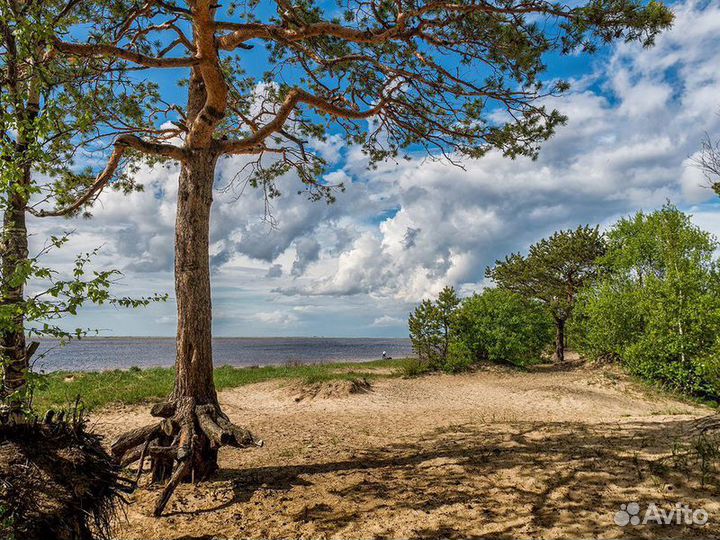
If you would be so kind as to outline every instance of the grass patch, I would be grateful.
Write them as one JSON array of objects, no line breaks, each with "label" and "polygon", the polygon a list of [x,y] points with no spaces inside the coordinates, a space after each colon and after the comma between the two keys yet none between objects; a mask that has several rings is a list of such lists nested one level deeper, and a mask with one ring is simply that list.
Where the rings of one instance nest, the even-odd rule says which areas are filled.
[{"label": "grass patch", "polygon": [[[86,409],[91,410],[111,404],[122,404],[129,405],[160,400],[171,393],[174,380],[174,368],[154,368],[144,369],[132,368],[127,370],[117,370],[97,372],[54,372],[47,376],[42,387],[37,389],[35,395],[35,408],[42,414],[48,409],[65,408],[73,404],[79,394]],[[215,386],[220,390],[272,380],[298,379],[311,383],[342,379],[365,378],[372,379],[395,376],[405,359],[392,360],[381,360],[359,363],[342,362],[338,363],[239,368],[224,366],[214,369]],[[391,373],[382,372],[389,369],[396,370]]]},{"label": "grass patch", "polygon": [[431,371],[426,362],[424,362],[418,358],[409,358],[402,361],[400,365],[400,372],[404,378],[411,378],[420,376],[428,373]]}]

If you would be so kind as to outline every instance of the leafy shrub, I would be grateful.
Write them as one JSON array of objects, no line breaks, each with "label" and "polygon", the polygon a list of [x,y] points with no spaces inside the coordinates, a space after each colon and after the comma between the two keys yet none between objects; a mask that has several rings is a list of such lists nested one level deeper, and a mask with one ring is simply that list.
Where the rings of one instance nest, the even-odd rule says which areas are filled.
[{"label": "leafy shrub", "polygon": [[442,366],[442,370],[448,373],[458,373],[468,371],[475,362],[472,353],[467,345],[462,341],[454,340],[449,345],[447,358]]},{"label": "leafy shrub", "polygon": [[419,358],[408,358],[402,362],[400,367],[400,371],[403,377],[410,378],[419,376],[429,372],[429,368],[427,363]]},{"label": "leafy shrub", "polygon": [[572,323],[578,346],[582,353],[592,358],[614,358],[620,360],[629,371],[644,378],[686,393],[716,399],[720,397],[718,378],[720,359],[720,286],[714,252],[718,244],[711,235],[693,225],[689,217],[673,206],[667,204],[663,209],[648,215],[641,212],[630,218],[620,220],[608,233],[608,251],[602,262],[606,269],[605,275],[594,286],[582,292]]},{"label": "leafy shrub", "polygon": [[441,370],[451,374],[466,371],[479,362],[509,363],[518,366],[536,362],[554,340],[553,321],[545,307],[536,302],[526,300],[519,295],[504,289],[487,289],[483,293],[459,300],[453,288],[444,288],[436,302],[424,300],[410,316],[409,323],[411,339],[419,359],[411,360],[402,368],[405,376],[415,376],[425,372]]},{"label": "leafy shrub", "polygon": [[553,341],[553,321],[545,309],[536,303],[529,302],[515,293],[500,289],[487,289],[481,294],[470,297],[464,300],[457,314],[456,332],[458,340],[464,344],[473,357],[473,361],[487,361],[495,363],[508,363],[516,365],[524,365],[537,361]]},{"label": "leafy shrub", "polygon": [[4,504],[0,504],[0,531],[4,536],[5,540],[14,540],[17,538],[13,532],[16,526],[14,521],[16,521],[11,511]]}]

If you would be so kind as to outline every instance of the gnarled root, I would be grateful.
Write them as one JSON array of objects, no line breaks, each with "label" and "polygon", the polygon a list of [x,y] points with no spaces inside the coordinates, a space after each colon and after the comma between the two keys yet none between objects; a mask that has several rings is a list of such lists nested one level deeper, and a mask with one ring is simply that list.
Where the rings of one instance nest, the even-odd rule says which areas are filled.
[{"label": "gnarled root", "polygon": [[163,419],[159,422],[130,431],[118,438],[111,448],[114,458],[125,467],[139,460],[136,481],[136,485],[140,478],[146,458],[150,458],[152,482],[168,481],[156,503],[154,514],[160,516],[177,486],[181,482],[204,480],[217,469],[217,454],[220,447],[225,446],[243,447],[262,446],[263,442],[255,438],[248,430],[234,425],[215,403],[196,405],[194,400],[188,398],[174,402],[166,402],[154,405],[150,413]]}]

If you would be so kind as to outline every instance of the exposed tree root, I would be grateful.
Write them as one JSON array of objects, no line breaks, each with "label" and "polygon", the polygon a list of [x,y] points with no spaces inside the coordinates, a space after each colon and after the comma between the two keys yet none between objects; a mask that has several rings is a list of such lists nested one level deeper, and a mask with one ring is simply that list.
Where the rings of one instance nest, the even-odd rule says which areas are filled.
[{"label": "exposed tree root", "polygon": [[154,515],[158,517],[160,516],[176,487],[185,476],[190,468],[190,460],[186,460],[179,462],[178,466],[169,481],[164,488],[161,495],[157,501],[154,510]]},{"label": "exposed tree root", "polygon": [[175,402],[163,402],[152,407],[151,414],[163,420],[128,432],[119,437],[112,446],[112,454],[123,467],[139,461],[136,479],[137,486],[142,473],[145,460],[149,456],[152,482],[167,482],[155,506],[154,515],[160,516],[177,486],[181,482],[204,480],[217,469],[217,453],[221,446],[245,447],[262,446],[263,442],[255,438],[248,430],[232,424],[216,403],[196,405],[194,400],[189,398]]},{"label": "exposed tree root", "polygon": [[43,420],[26,417],[19,423],[0,412],[0,538],[32,539],[85,540],[92,538],[111,538],[110,528],[123,501],[122,494],[132,492],[132,481],[121,476],[120,469],[103,447],[99,437],[87,431],[77,407],[72,415],[48,411]]}]

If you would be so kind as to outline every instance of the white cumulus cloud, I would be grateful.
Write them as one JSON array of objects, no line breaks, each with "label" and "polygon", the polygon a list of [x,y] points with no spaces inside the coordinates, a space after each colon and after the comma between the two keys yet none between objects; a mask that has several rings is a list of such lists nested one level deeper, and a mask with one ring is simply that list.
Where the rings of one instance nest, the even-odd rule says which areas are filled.
[{"label": "white cumulus cloud", "polygon": [[[212,220],[212,266],[216,334],[221,335],[261,335],[282,332],[306,335],[406,335],[403,323],[414,303],[451,283],[466,293],[483,288],[485,267],[509,252],[519,250],[555,230],[585,224],[608,223],[620,215],[640,209],[653,209],[669,199],[695,212],[703,223],[711,223],[718,215],[713,192],[704,187],[702,175],[691,164],[704,133],[720,134],[720,4],[692,0],[674,5],[677,17],[673,29],[660,36],[652,49],[623,43],[593,59],[592,69],[578,75],[571,92],[548,102],[570,119],[543,148],[538,160],[508,160],[494,152],[479,160],[463,160],[463,169],[418,155],[406,162],[381,164],[371,171],[358,147],[345,147],[337,136],[315,146],[331,162],[328,181],[347,185],[335,204],[313,203],[295,194],[300,184],[292,175],[279,181],[283,196],[270,202],[276,226],[268,225],[263,194],[230,182],[245,163],[240,157],[220,161]],[[112,192],[103,193],[91,221],[33,220],[38,240],[51,231],[76,229],[73,244],[53,261],[68,266],[73,251],[104,245],[98,266],[118,266],[126,275],[122,293],[172,292],[173,229],[178,167],[145,169],[140,176],[146,192],[126,196]],[[81,320],[92,326],[97,319],[113,334],[173,334],[173,302],[136,313],[91,308]]]}]

